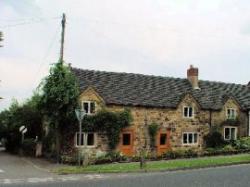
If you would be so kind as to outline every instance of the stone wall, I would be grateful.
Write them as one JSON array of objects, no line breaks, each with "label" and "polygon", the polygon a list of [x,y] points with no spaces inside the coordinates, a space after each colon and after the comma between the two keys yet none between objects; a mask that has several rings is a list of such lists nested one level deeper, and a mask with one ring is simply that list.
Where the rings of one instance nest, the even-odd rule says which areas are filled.
[{"label": "stone wall", "polygon": [[[99,110],[105,108],[110,111],[120,111],[125,108],[129,108],[133,117],[133,121],[130,126],[129,129],[133,130],[133,138],[132,147],[134,155],[138,155],[142,147],[145,144],[147,150],[150,150],[149,144],[150,140],[147,130],[147,126],[153,122],[158,124],[161,131],[165,131],[170,130],[170,141],[171,149],[187,148],[191,148],[201,150],[204,146],[203,137],[209,132],[210,128],[216,126],[221,131],[222,135],[224,131],[222,123],[226,120],[226,114],[227,108],[236,108],[238,116],[240,123],[238,126],[238,137],[247,136],[247,114],[241,111],[239,105],[233,99],[229,99],[226,101],[222,110],[216,111],[202,110],[200,106],[192,96],[188,94],[184,97],[180,103],[177,108],[151,108],[131,106],[127,107],[114,105],[106,105],[102,99],[94,89],[90,88],[83,92],[80,97],[80,101],[88,100],[96,102],[96,109]],[[91,148],[93,153],[98,151],[105,152],[109,151],[107,143],[107,139],[104,134],[98,134],[97,143],[95,147]],[[193,145],[183,145],[182,140],[182,134],[185,132],[198,132],[198,143]],[[192,106],[194,110],[194,116],[191,118],[187,118],[183,117],[183,106]],[[118,146],[116,151],[120,151],[120,146]]]}]

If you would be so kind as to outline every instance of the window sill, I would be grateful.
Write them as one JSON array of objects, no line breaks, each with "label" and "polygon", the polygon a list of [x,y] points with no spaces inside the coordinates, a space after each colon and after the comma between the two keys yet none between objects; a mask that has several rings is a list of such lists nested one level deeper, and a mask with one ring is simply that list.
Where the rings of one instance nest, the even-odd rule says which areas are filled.
[{"label": "window sill", "polygon": [[74,147],[82,149],[86,148],[89,149],[98,147],[95,145],[92,146],[76,146]]},{"label": "window sill", "polygon": [[193,147],[198,146],[198,143],[193,143],[195,144],[182,144],[182,146],[187,147]]}]

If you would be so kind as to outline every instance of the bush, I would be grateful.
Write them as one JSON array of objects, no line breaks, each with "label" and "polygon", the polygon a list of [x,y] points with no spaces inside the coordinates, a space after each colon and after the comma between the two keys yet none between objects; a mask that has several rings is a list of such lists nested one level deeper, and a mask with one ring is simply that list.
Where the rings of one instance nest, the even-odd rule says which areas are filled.
[{"label": "bush", "polygon": [[102,164],[114,162],[124,162],[129,160],[128,157],[127,157],[123,155],[119,152],[110,152],[106,154],[98,157],[94,160],[94,164]]},{"label": "bush", "polygon": [[183,150],[171,150],[169,151],[168,151],[162,155],[163,158],[170,159],[183,158],[185,154],[185,151]]},{"label": "bush", "polygon": [[246,138],[242,138],[238,140],[233,141],[232,144],[237,150],[241,149],[242,150],[250,149],[250,138],[248,137],[244,137]]},{"label": "bush", "polygon": [[184,151],[184,156],[185,158],[189,158],[198,157],[198,152],[192,149],[189,149]]},{"label": "bush", "polygon": [[159,130],[159,125],[156,123],[155,122],[151,123],[148,127],[148,130],[150,138],[151,142],[150,140],[151,144],[151,147],[154,147],[155,145],[155,139],[157,134],[158,128]]},{"label": "bush", "polygon": [[11,133],[10,131],[6,137],[6,142],[5,146],[6,150],[10,152],[10,153],[14,153],[17,154],[21,145],[21,137],[20,132],[16,131],[12,131]]},{"label": "bush", "polygon": [[229,144],[229,145],[224,146],[222,149],[222,151],[227,152],[233,152],[237,150],[233,147],[233,146]]},{"label": "bush", "polygon": [[36,144],[35,139],[31,139],[31,138],[29,139],[25,139],[23,142],[22,147],[21,145],[23,153],[23,154],[29,156],[35,156],[36,146]]},{"label": "bush", "polygon": [[224,144],[225,146],[225,141],[224,141],[222,136],[220,132],[216,131],[212,131],[214,132],[211,132],[204,137],[204,142],[205,140],[206,147],[214,148],[223,146]]}]

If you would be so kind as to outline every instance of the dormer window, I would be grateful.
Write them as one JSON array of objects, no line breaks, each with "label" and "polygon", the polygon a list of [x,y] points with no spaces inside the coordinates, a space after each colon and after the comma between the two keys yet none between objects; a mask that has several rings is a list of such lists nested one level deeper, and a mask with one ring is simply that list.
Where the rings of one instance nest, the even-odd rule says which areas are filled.
[{"label": "dormer window", "polygon": [[93,101],[83,101],[82,105],[84,106],[82,106],[84,111],[85,111],[86,114],[94,114],[95,112],[95,102]]},{"label": "dormer window", "polygon": [[186,107],[183,107],[183,117],[186,118],[193,118],[194,114],[194,110],[193,107],[188,106],[184,106]]},{"label": "dormer window", "polygon": [[236,119],[237,115],[236,109],[232,108],[228,108],[227,111],[227,119]]}]

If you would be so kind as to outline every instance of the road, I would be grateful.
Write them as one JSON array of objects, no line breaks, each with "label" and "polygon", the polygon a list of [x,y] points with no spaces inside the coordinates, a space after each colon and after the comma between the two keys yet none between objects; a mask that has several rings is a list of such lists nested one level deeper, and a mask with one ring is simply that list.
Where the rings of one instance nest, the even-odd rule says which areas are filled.
[{"label": "road", "polygon": [[154,187],[195,187],[250,187],[250,165],[247,164],[243,165],[232,166],[213,168],[189,170],[170,172],[141,173],[137,174],[96,174],[74,175],[59,175],[53,174],[48,171],[48,168],[57,167],[56,165],[36,160],[30,160],[7,154],[8,153],[0,152],[0,187],[5,186],[32,186],[65,187],[69,186],[100,187]]}]

